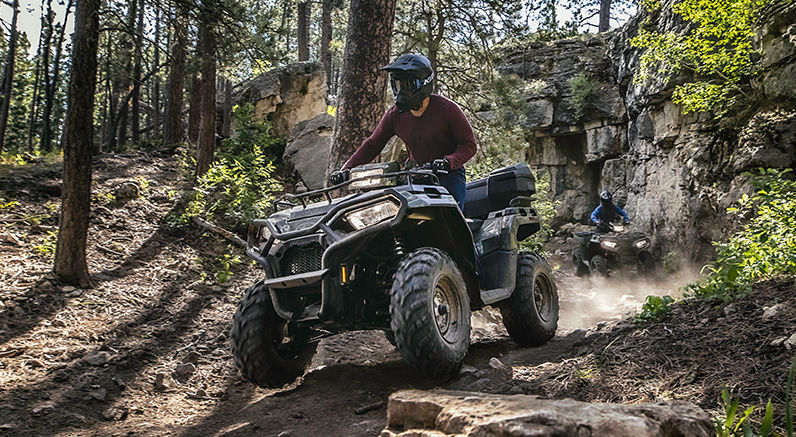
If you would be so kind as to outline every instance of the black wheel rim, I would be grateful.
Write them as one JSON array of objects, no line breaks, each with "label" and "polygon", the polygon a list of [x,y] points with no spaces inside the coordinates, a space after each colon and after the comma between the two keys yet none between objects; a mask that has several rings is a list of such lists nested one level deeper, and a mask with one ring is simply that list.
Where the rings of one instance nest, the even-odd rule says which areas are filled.
[{"label": "black wheel rim", "polygon": [[534,281],[533,294],[534,304],[538,315],[541,320],[545,322],[549,321],[553,315],[553,303],[554,299],[552,282],[544,275],[537,275]]},{"label": "black wheel rim", "polygon": [[301,353],[305,344],[305,341],[297,335],[290,335],[287,322],[282,319],[274,324],[271,341],[275,354],[284,360],[292,360],[298,357]]},{"label": "black wheel rim", "polygon": [[462,302],[458,295],[460,291],[453,280],[446,276],[442,276],[436,280],[434,288],[432,304],[432,308],[435,324],[439,333],[446,342],[451,343],[455,343],[460,340],[462,328],[461,320],[463,313]]}]

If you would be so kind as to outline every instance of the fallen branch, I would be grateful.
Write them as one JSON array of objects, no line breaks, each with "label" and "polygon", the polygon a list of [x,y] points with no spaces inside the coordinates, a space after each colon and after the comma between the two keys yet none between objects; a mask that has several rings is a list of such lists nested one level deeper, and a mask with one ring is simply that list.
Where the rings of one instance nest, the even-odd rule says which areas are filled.
[{"label": "fallen branch", "polygon": [[247,245],[246,241],[241,238],[230,231],[222,228],[197,216],[193,216],[192,221],[201,227],[202,227],[218,234],[224,237],[240,246],[245,248]]}]

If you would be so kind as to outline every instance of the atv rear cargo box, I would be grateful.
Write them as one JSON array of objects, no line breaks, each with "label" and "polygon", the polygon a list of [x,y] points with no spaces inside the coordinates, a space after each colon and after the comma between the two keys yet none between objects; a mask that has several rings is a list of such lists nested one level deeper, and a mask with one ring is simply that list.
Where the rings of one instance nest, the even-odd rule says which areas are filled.
[{"label": "atv rear cargo box", "polygon": [[492,171],[488,177],[476,180],[467,184],[466,189],[464,212],[465,217],[472,218],[479,218],[487,216],[489,212],[503,209],[509,206],[509,202],[517,196],[529,196],[535,193],[535,181],[530,169],[526,164],[516,164]]}]

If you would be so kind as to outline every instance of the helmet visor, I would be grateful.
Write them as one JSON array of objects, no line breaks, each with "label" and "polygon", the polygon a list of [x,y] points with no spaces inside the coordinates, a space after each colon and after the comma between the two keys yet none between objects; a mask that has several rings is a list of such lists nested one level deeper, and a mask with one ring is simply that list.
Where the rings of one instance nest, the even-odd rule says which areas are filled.
[{"label": "helmet visor", "polygon": [[399,78],[391,77],[390,80],[393,93],[395,96],[399,95],[409,95],[413,93],[433,81],[433,74],[424,80],[417,78]]}]

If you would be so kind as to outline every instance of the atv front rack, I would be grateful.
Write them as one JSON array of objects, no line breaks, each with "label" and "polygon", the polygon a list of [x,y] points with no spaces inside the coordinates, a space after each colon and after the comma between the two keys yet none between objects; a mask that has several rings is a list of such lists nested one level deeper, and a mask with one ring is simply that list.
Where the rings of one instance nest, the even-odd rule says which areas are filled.
[{"label": "atv front rack", "polygon": [[[324,195],[329,205],[333,202],[331,195],[332,191],[343,188],[355,182],[373,179],[374,176],[365,176],[357,178],[350,179],[340,184],[299,194],[294,194],[286,193],[274,202],[278,205],[283,204],[292,207],[299,206],[299,204],[292,203],[291,200],[297,200],[303,208],[307,208],[307,200],[314,196]],[[428,169],[420,168],[422,169],[411,169],[398,172],[386,173],[377,176],[383,178],[406,176],[422,176],[431,177],[432,183],[436,185],[440,185],[439,177],[437,173],[446,173],[448,172],[435,171]],[[411,177],[406,177],[406,185],[412,187],[414,184]],[[381,186],[374,188],[385,188]]]}]

